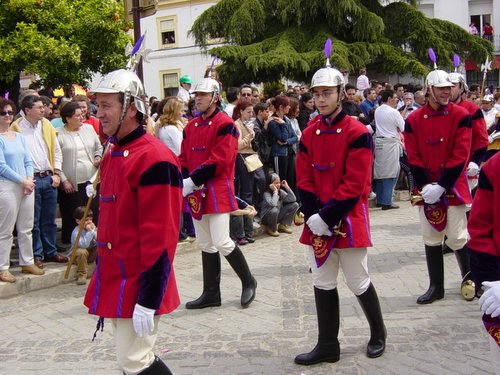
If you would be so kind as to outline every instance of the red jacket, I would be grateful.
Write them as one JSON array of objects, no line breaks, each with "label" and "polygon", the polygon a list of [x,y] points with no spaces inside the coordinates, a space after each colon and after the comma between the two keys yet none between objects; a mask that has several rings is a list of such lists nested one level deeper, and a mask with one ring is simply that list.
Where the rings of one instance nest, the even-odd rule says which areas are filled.
[{"label": "red jacket", "polygon": [[449,198],[449,205],[458,205],[471,203],[471,195],[469,189],[465,170],[470,157],[471,139],[471,121],[470,116],[466,110],[450,102],[445,108],[436,111],[428,104],[411,113],[406,120],[405,127],[405,144],[408,156],[408,162],[415,179],[417,189],[421,190],[426,184],[436,182],[447,190],[447,195],[454,195]]},{"label": "red jacket", "polygon": [[470,160],[480,166],[482,162],[487,149],[488,143],[488,137],[486,125],[483,114],[481,110],[476,104],[471,101],[467,100],[462,100],[458,105],[463,108],[467,110],[471,117],[472,139],[470,154]]},{"label": "red jacket", "polygon": [[203,209],[203,214],[224,213],[234,211],[238,208],[234,193],[234,184],[235,162],[237,153],[239,133],[233,120],[223,112],[217,109],[210,117],[204,120],[200,116],[190,120],[184,129],[181,151],[179,158],[185,177],[189,176],[197,186],[203,185],[207,188]]},{"label": "red jacket", "polygon": [[[312,215],[318,212],[321,217],[330,227],[334,227],[342,219],[342,225],[339,232],[347,233],[345,237],[338,235],[335,248],[367,247],[372,245],[370,234],[370,229],[368,205],[368,195],[370,191],[372,172],[373,153],[372,139],[365,126],[342,111],[333,121],[326,119],[319,115],[309,122],[301,137],[296,163],[297,185],[303,208],[306,221]],[[300,239],[301,243],[311,245],[308,233],[304,230]]]},{"label": "red jacket", "polygon": [[500,176],[498,172],[500,169],[500,153],[497,153],[483,165],[481,170],[477,189],[468,221],[468,230],[470,237],[468,243],[468,247],[471,269],[476,286],[476,291],[480,287],[482,281],[495,281],[500,280],[500,209]]},{"label": "red jacket", "polygon": [[175,155],[161,142],[139,127],[125,137],[104,156],[101,167],[101,181],[99,201],[100,209],[100,218],[97,238],[98,246],[98,256],[97,265],[86,294],[84,303],[89,309],[89,313],[108,318],[131,318],[136,303],[148,308],[155,309],[157,314],[164,314],[173,311],[180,303],[174,274],[173,263],[178,238],[181,209],[181,197],[182,177],[179,163]]}]

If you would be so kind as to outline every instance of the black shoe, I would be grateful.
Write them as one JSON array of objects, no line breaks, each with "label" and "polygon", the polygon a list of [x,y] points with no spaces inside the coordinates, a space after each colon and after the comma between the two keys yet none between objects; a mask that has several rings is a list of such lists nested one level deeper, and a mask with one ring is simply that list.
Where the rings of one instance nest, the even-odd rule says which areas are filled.
[{"label": "black shoe", "polygon": [[238,246],[235,246],[234,250],[228,255],[226,257],[227,260],[240,279],[242,284],[241,303],[242,307],[246,307],[254,300],[256,293],[257,281],[252,275],[245,258]]},{"label": "black shoe", "polygon": [[198,299],[186,303],[186,309],[200,309],[208,307],[215,307],[221,305],[220,286],[220,280],[221,266],[219,253],[212,253],[202,252],[203,283],[203,291],[201,295]]},{"label": "black shoe", "polygon": [[332,363],[337,362],[340,358],[340,348],[338,340],[338,334],[340,321],[339,308],[339,298],[337,289],[329,290],[322,290],[315,287],[314,289],[318,326],[318,342],[311,352],[299,354],[295,358],[295,363],[302,365],[311,365],[323,362],[327,362]]},{"label": "black shoe", "polygon": [[149,367],[144,370],[140,372],[140,374],[145,375],[172,375],[172,373],[166,365],[159,357],[155,356],[155,358],[153,362]]},{"label": "black shoe", "polygon": [[382,205],[382,210],[398,209],[401,208],[397,205],[393,204],[389,205]]},{"label": "black shoe", "polygon": [[370,328],[370,339],[367,348],[367,356],[370,358],[375,358],[379,357],[384,353],[387,334],[383,319],[379,301],[374,285],[370,283],[369,288],[361,295],[357,297],[368,321]]},{"label": "black shoe", "polygon": [[425,251],[430,283],[428,290],[422,296],[418,297],[417,302],[419,304],[429,304],[437,300],[444,298],[444,263],[442,250],[442,246],[429,246],[425,245]]},{"label": "black shoe", "polygon": [[246,236],[245,238],[248,243],[254,243],[255,241],[255,239],[254,238],[250,236]]}]

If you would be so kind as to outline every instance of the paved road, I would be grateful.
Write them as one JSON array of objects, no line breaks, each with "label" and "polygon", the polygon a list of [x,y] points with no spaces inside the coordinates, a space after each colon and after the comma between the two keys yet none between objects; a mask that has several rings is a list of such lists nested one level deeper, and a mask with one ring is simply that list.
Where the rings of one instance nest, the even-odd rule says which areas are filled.
[{"label": "paved road", "polygon": [[[426,306],[416,305],[415,300],[427,287],[426,269],[416,210],[406,202],[401,202],[402,209],[389,211],[371,210],[374,247],[370,251],[369,264],[372,280],[378,290],[388,332],[386,353],[380,359],[369,359],[364,355],[369,333],[367,322],[355,297],[341,280],[339,287],[341,302],[341,358],[338,363],[303,367],[293,364],[294,355],[313,348],[317,335],[314,302],[310,277],[304,254],[304,247],[297,242],[298,231],[291,235],[282,235],[278,238],[259,237],[257,243],[241,247],[259,283],[256,300],[245,310],[239,306],[240,282],[224,260],[221,285],[223,306],[198,311],[186,310],[183,306],[161,321],[157,352],[168,364],[175,375],[267,375],[378,374],[489,374],[488,342],[481,323],[477,301],[465,302],[459,294],[459,271],[453,254],[445,256],[445,299]],[[71,284],[62,285],[0,300],[0,374],[120,374],[115,363],[112,332],[110,324],[91,342],[96,320],[87,314],[81,303],[85,288]],[[182,302],[198,297],[201,290],[200,253],[194,249],[178,250],[175,265]]]}]

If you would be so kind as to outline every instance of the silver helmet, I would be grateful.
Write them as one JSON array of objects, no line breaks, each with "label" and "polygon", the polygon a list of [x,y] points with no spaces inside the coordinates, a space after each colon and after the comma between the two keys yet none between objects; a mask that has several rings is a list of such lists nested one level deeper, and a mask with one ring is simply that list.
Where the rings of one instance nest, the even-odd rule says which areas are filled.
[{"label": "silver helmet", "polygon": [[[146,106],[144,101],[145,93],[143,85],[138,76],[134,72],[123,69],[119,69],[106,74],[95,88],[90,92],[95,93],[123,93],[126,97],[130,96],[134,98],[134,102],[139,112],[147,114]],[[127,101],[125,103],[125,107],[129,107]]]},{"label": "silver helmet", "polygon": [[344,78],[341,72],[336,69],[327,66],[327,67],[319,69],[312,77],[311,85],[311,89],[322,86],[327,87],[335,87],[340,86],[342,91],[344,85]]},{"label": "silver helmet", "polygon": [[457,72],[452,72],[448,75],[451,82],[451,83],[456,84],[462,84],[462,86],[465,90],[467,92],[469,91],[468,86],[466,83],[464,78],[463,75]]},{"label": "silver helmet", "polygon": [[219,92],[219,82],[211,78],[204,78],[199,81],[198,81],[193,90],[193,94],[198,92],[203,93],[211,93],[218,94]]},{"label": "silver helmet", "polygon": [[436,70],[431,71],[426,77],[425,81],[425,85],[427,88],[434,87],[452,87],[454,86],[452,82],[450,80],[448,73],[442,70],[434,69]]}]

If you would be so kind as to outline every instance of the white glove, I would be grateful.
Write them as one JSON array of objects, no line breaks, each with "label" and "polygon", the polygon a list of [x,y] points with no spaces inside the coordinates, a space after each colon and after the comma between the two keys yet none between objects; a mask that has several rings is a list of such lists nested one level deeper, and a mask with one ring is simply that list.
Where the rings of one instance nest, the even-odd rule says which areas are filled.
[{"label": "white glove", "polygon": [[183,179],[183,188],[182,193],[183,197],[187,196],[195,190],[196,186],[191,178],[189,177],[190,178]]},{"label": "white glove", "polygon": [[320,236],[326,235],[327,236],[332,236],[332,232],[330,231],[328,226],[320,216],[319,214],[314,214],[308,219],[306,223],[310,229],[315,235]]},{"label": "white glove", "polygon": [[500,281],[490,282],[486,281],[482,283],[485,290],[479,300],[479,305],[481,309],[486,315],[490,315],[494,318],[500,316]]},{"label": "white glove", "polygon": [[85,188],[87,197],[92,197],[93,199],[96,195],[96,191],[93,186],[93,184],[88,184]]},{"label": "white glove", "polygon": [[479,167],[475,162],[471,161],[468,165],[467,172],[468,176],[472,177],[476,176],[479,172]]},{"label": "white glove", "polygon": [[490,135],[488,135],[488,143],[491,143],[489,144],[493,143],[494,140],[492,136]]},{"label": "white glove", "polygon": [[425,203],[429,204],[433,204],[439,201],[440,197],[442,196],[446,189],[438,184],[429,184],[425,185],[421,192],[422,197]]},{"label": "white glove", "polygon": [[134,309],[132,318],[133,322],[133,326],[137,336],[142,337],[148,334],[153,331],[154,327],[154,316],[155,310],[144,307],[138,304],[136,304]]}]

